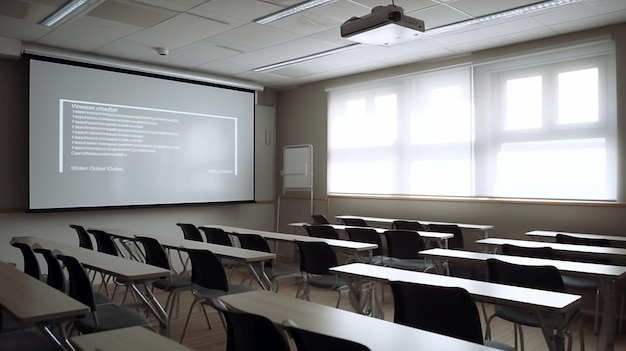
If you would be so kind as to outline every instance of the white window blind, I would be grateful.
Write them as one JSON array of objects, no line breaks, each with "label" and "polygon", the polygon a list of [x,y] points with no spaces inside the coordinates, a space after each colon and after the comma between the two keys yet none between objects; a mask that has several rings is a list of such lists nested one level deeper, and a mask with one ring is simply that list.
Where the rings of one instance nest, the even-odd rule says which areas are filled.
[{"label": "white window blind", "polygon": [[480,65],[445,69],[388,80],[375,85],[335,89],[329,92],[328,135],[328,192],[334,194],[408,195],[586,200],[616,200],[617,179],[616,152],[615,64],[613,42],[606,40],[588,44],[556,49]]}]

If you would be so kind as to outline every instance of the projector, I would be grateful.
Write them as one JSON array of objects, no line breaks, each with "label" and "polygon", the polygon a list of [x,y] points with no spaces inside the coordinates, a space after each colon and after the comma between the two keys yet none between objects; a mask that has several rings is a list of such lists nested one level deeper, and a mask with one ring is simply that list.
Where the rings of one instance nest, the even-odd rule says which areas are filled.
[{"label": "projector", "polygon": [[386,6],[378,6],[372,9],[371,13],[362,17],[353,17],[344,22],[340,27],[341,37],[358,42],[373,45],[390,45],[410,40],[414,38],[425,31],[424,21],[404,15],[404,10],[400,7],[393,5]]}]

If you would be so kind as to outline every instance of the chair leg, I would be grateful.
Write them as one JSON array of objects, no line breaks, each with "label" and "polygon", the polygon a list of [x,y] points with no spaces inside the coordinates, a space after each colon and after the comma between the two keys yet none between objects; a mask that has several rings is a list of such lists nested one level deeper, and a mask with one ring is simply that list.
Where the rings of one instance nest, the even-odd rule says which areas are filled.
[{"label": "chair leg", "polygon": [[595,303],[594,320],[594,334],[598,334],[599,310],[599,304],[600,290],[598,289],[596,289]]},{"label": "chair leg", "polygon": [[519,325],[518,323],[517,327],[519,331],[520,349],[518,350],[523,351],[524,351],[524,341],[522,325]]},{"label": "chair leg", "polygon": [[199,299],[195,298],[190,307],[189,310],[184,326],[179,343],[183,344],[184,335],[185,337],[186,330],[188,326],[191,314],[196,303],[200,301]]}]

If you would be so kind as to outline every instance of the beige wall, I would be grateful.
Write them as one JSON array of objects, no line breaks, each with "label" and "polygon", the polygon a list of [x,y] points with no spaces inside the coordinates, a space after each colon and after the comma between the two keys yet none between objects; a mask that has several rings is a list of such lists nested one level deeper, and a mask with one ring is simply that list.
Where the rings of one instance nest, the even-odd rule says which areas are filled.
[{"label": "beige wall", "polygon": [[[350,214],[415,219],[496,225],[489,235],[508,237],[522,237],[524,232],[533,229],[550,229],[566,231],[593,232],[626,236],[626,206],[619,204],[572,204],[489,201],[461,201],[422,199],[385,199],[328,197],[326,192],[327,122],[327,99],[325,88],[351,84],[397,75],[407,74],[470,60],[487,60],[496,56],[507,55],[522,49],[532,49],[572,40],[577,40],[611,34],[617,43],[618,121],[625,120],[626,76],[623,62],[626,62],[626,24],[614,26],[479,52],[471,55],[426,63],[420,63],[310,84],[277,93],[277,128],[278,132],[277,153],[277,172],[282,161],[279,150],[285,145],[308,143],[313,144],[315,153],[314,176],[315,212],[329,215]],[[309,220],[309,208],[303,200],[292,197],[284,200],[281,212],[280,230],[292,231],[286,223]],[[620,195],[624,198],[626,177],[621,175]],[[619,134],[626,136],[625,123],[618,122]],[[620,143],[621,154],[626,155],[626,139]],[[620,163],[620,174],[624,174],[624,163]],[[277,189],[281,188],[281,178],[277,178]]]}]

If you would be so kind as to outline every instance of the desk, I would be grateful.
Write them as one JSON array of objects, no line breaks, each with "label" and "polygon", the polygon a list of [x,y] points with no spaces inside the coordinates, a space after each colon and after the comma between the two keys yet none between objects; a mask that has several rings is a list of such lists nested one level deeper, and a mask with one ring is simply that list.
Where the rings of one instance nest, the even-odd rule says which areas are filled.
[{"label": "desk", "polygon": [[[263,289],[268,290],[271,288],[271,283],[264,271],[264,263],[275,258],[276,254],[227,246],[189,240],[183,238],[163,237],[152,236],[164,247],[177,250],[184,249],[209,250],[219,257],[227,258],[239,261],[246,264],[249,270]],[[134,240],[135,236],[142,235],[119,229],[100,229],[115,237],[126,240]],[[261,275],[253,268],[252,264],[259,264]]]},{"label": "desk", "polygon": [[283,295],[260,291],[251,292],[219,297],[223,302],[235,309],[264,316],[279,325],[286,320],[291,320],[299,327],[322,334],[353,341],[363,344],[373,351],[408,350],[451,351],[493,351],[494,349],[481,345],[402,325],[315,303],[296,299]]},{"label": "desk", "polygon": [[[396,281],[425,284],[440,286],[453,286],[465,288],[476,301],[524,308],[533,310],[539,315],[542,322],[542,329],[550,350],[561,350],[563,346],[563,336],[570,318],[577,313],[581,300],[581,296],[571,294],[518,287],[468,279],[404,270],[388,267],[377,266],[356,263],[332,268],[333,272],[343,275],[349,279],[356,279],[385,282]],[[556,330],[556,337],[552,338],[552,330]]]},{"label": "desk", "polygon": [[[65,322],[89,314],[89,307],[75,300],[42,282],[5,263],[0,260],[0,275],[3,287],[0,291],[0,306],[19,322],[27,324],[34,323],[55,343],[63,348],[67,336],[62,334],[60,339],[52,333],[50,326],[57,323]],[[60,327],[60,331],[64,332],[66,328]]]},{"label": "desk", "polygon": [[157,334],[145,328],[136,326],[138,327],[125,328],[71,337],[70,339],[71,343],[79,351],[135,351],[139,350],[162,351],[192,351],[187,347],[182,345],[166,337]]},{"label": "desk", "polygon": [[621,246],[622,247],[626,246],[626,236],[621,236],[598,234],[583,233],[563,232],[556,231],[536,230],[525,233],[527,236],[539,239],[550,238],[555,239],[557,234],[562,234],[570,236],[582,238],[597,239],[604,239],[608,240],[617,246]]},{"label": "desk", "polygon": [[378,217],[372,217],[349,215],[339,215],[335,218],[340,219],[359,218],[364,220],[367,222],[371,222],[384,223],[390,226],[396,220],[401,220],[418,221],[419,223],[427,225],[432,224],[453,224],[457,225],[462,229],[480,232],[480,235],[476,236],[484,238],[488,237],[488,231],[493,229],[495,227],[492,225],[472,224],[460,223],[444,222],[430,221],[415,219],[384,218]]},{"label": "desk", "polygon": [[[169,277],[171,271],[139,262],[94,251],[53,241],[38,237],[28,236],[22,237],[13,237],[11,242],[22,242],[27,244],[34,248],[40,247],[52,250],[53,252],[75,257],[84,266],[90,269],[105,273],[114,277],[120,282],[128,286],[158,320],[160,325],[161,333],[167,334],[168,322],[167,314],[151,291],[146,285],[147,282],[167,277]],[[143,294],[138,287],[138,284],[145,285]]]},{"label": "desk", "polygon": [[603,299],[603,314],[602,323],[598,340],[598,350],[614,350],[614,344],[615,322],[617,305],[616,301],[617,291],[617,281],[626,278],[626,266],[620,266],[569,261],[544,259],[464,251],[458,250],[431,249],[419,252],[421,255],[431,258],[433,261],[438,262],[437,266],[440,267],[440,261],[451,261],[476,263],[486,265],[486,260],[490,258],[495,258],[504,261],[516,264],[537,265],[549,265],[554,266],[561,272],[570,275],[591,278],[595,278],[600,280],[600,292]]}]

